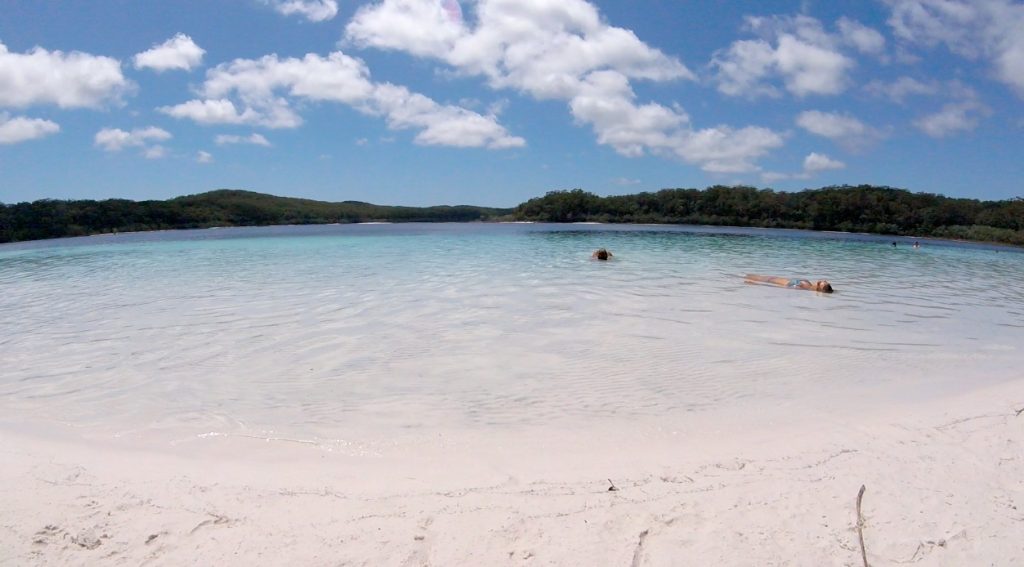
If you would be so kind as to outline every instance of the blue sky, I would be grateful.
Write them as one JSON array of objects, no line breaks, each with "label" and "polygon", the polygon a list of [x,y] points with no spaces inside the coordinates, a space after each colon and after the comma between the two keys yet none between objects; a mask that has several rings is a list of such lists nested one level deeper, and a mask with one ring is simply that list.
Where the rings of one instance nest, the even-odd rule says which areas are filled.
[{"label": "blue sky", "polygon": [[672,0],[246,0],[139,2],[132,0],[5,0],[0,16],[0,203],[53,198],[161,199],[225,187],[334,201],[361,200],[384,204],[469,204],[510,206],[548,191],[580,187],[602,195],[717,184],[747,184],[789,191],[835,184],[877,184],[963,197],[1000,200],[1024,195],[1024,3],[1007,0],[881,0],[864,2]]}]

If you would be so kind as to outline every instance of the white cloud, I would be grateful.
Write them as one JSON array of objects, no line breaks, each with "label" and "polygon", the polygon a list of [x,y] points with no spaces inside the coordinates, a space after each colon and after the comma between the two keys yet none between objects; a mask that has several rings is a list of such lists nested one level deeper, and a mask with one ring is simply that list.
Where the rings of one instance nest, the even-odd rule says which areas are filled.
[{"label": "white cloud", "polygon": [[270,128],[296,128],[304,122],[288,105],[285,100],[272,97],[268,100],[262,101],[259,110],[249,107],[239,112],[232,100],[224,99],[193,100],[173,106],[160,107],[156,110],[176,118],[190,119],[198,123],[208,125],[219,124],[252,125]]},{"label": "white cloud", "polygon": [[147,159],[161,159],[167,155],[167,150],[163,146],[157,145],[145,147],[142,155]]},{"label": "white cloud", "polygon": [[284,15],[299,15],[313,22],[319,22],[332,19],[338,14],[338,4],[336,0],[264,0],[278,12]]},{"label": "white cloud", "polygon": [[840,161],[833,159],[826,155],[813,152],[806,156],[803,162],[802,171],[792,174],[768,171],[761,173],[760,177],[763,183],[769,184],[789,179],[811,179],[819,173],[830,170],[837,170],[846,168],[846,164]]},{"label": "white cloud", "polygon": [[783,36],[779,40],[775,53],[776,65],[781,72],[787,90],[800,97],[812,94],[828,95],[841,93],[846,89],[848,82],[847,73],[855,65],[851,59],[835,51],[803,42],[793,37]]},{"label": "white cloud", "polygon": [[746,173],[760,170],[753,161],[784,144],[782,136],[771,130],[759,127],[745,127],[737,130],[726,126],[718,126],[687,133],[682,136],[681,142],[675,149],[677,154],[688,162],[699,164],[703,170],[713,173]]},{"label": "white cloud", "polygon": [[202,58],[206,51],[195,44],[191,37],[178,33],[172,38],[159,45],[155,46],[151,49],[134,56],[134,66],[138,69],[149,68],[159,72],[167,70],[189,70],[201,64]]},{"label": "white cloud", "polygon": [[726,95],[753,98],[766,95],[779,96],[779,90],[769,82],[779,77],[787,91],[799,97],[811,95],[832,95],[844,92],[850,81],[848,75],[855,65],[854,61],[842,53],[840,48],[844,41],[860,49],[880,49],[870,29],[849,20],[840,20],[841,35],[828,34],[817,19],[804,16],[770,18],[748,17],[745,24],[748,30],[763,37],[755,40],[738,40],[726,49],[715,52],[711,61],[719,91]]},{"label": "white cloud", "polygon": [[456,43],[468,33],[461,19],[453,19],[442,3],[418,0],[391,0],[380,4],[366,5],[360,8],[346,28],[346,37],[358,45],[404,51],[418,56],[441,57],[450,52]]},{"label": "white cloud", "polygon": [[719,91],[730,96],[743,96],[751,99],[766,96],[778,97],[781,93],[777,88],[763,81],[776,71],[776,56],[774,48],[767,42],[762,40],[742,40],[734,42],[727,50],[715,53],[711,65],[716,68],[716,79]]},{"label": "white cloud", "polygon": [[1024,97],[1024,33],[1024,4],[1010,0],[884,0],[892,8],[889,23],[897,37],[907,42],[928,47],[943,44],[955,53],[967,58],[988,60],[997,79],[1013,88],[1019,96]]},{"label": "white cloud", "polygon": [[452,18],[439,2],[427,0],[386,0],[360,9],[346,28],[346,39],[360,46],[403,51],[419,56],[441,59],[464,73],[486,76],[494,87],[522,90],[538,98],[570,98],[581,86],[581,78],[592,72],[614,70],[631,79],[666,80],[696,78],[682,63],[643,43],[631,31],[607,25],[594,6],[582,0],[550,2],[511,0],[482,0],[477,3],[477,27],[471,30],[463,21]]},{"label": "white cloud", "polygon": [[213,155],[208,152],[199,150],[197,153],[196,158],[197,163],[206,164],[214,162]]},{"label": "white cloud", "polygon": [[800,113],[797,117],[796,124],[810,133],[827,138],[847,149],[854,150],[863,148],[884,137],[884,133],[867,125],[848,114],[832,113],[813,110]]},{"label": "white cloud", "polygon": [[214,142],[218,145],[241,144],[249,144],[267,147],[271,146],[270,142],[262,135],[257,133],[254,133],[249,136],[229,135],[217,135]]},{"label": "white cloud", "polygon": [[888,99],[902,105],[909,96],[926,96],[938,94],[940,85],[935,81],[923,82],[910,77],[903,76],[890,83],[874,80],[865,85],[864,90],[874,96]]},{"label": "white cloud", "polygon": [[135,129],[129,132],[119,129],[103,129],[96,134],[94,140],[95,145],[107,151],[116,152],[128,147],[146,147],[150,142],[167,140],[173,137],[170,133],[160,128],[151,126],[143,129]]},{"label": "white cloud", "polygon": [[132,84],[123,76],[119,62],[112,58],[77,52],[48,51],[38,46],[25,54],[11,53],[4,44],[0,42],[0,105],[19,108],[43,104],[53,104],[63,108],[96,108],[112,102],[118,102],[121,96],[132,88]]},{"label": "white cloud", "polygon": [[[485,147],[496,149],[524,146],[526,141],[509,133],[498,123],[496,113],[485,115],[457,106],[440,104],[425,96],[389,83],[374,83],[364,62],[335,51],[325,57],[309,53],[303,58],[279,58],[273,54],[256,60],[239,59],[210,70],[199,94],[207,98],[157,109],[174,117],[191,119],[202,124],[243,124],[277,128],[295,128],[303,121],[291,107],[292,101],[334,102],[348,105],[366,114],[383,117],[391,129],[419,129],[415,139],[419,144],[464,147]],[[239,101],[238,107],[231,97]]]},{"label": "white cloud", "polygon": [[540,100],[565,100],[578,124],[591,126],[599,143],[608,145],[624,156],[639,156],[648,153],[675,157],[714,172],[756,171],[754,160],[782,143],[781,136],[764,128],[745,128],[737,130],[724,126],[694,131],[684,110],[654,103],[638,104],[631,80],[695,80],[695,76],[683,63],[640,41],[632,31],[607,25],[594,5],[582,0],[551,2],[512,0],[480,0],[477,4],[475,26],[454,15],[436,0],[385,0],[361,8],[346,28],[346,40],[359,46],[402,51],[416,56],[433,58],[448,64],[459,74],[484,77],[492,88],[516,90]]},{"label": "white cloud", "polygon": [[838,29],[844,43],[853,47],[862,53],[874,55],[880,55],[884,53],[886,43],[884,37],[881,33],[854,20],[843,17],[837,21]]},{"label": "white cloud", "polygon": [[917,128],[931,137],[938,138],[972,130],[979,124],[981,119],[991,113],[990,109],[982,103],[978,94],[975,90],[956,80],[943,83],[935,81],[923,82],[907,77],[902,77],[889,84],[874,81],[865,86],[865,90],[872,95],[888,98],[902,104],[906,98],[913,95],[924,96],[933,96],[946,95],[951,101],[947,103],[938,111],[919,118],[913,122]]},{"label": "white cloud", "polygon": [[510,136],[497,121],[495,116],[485,116],[460,107],[441,105],[423,95],[411,92],[404,87],[381,83],[375,88],[372,96],[362,108],[367,112],[385,117],[389,127],[394,130],[421,129],[414,141],[426,145],[439,145],[459,147],[485,147],[500,149],[525,146],[525,142],[522,138]]},{"label": "white cloud", "polygon": [[48,120],[27,118],[27,117],[12,117],[4,112],[0,112],[0,144],[14,144],[39,139],[59,132],[60,128],[58,124]]},{"label": "white cloud", "polygon": [[972,98],[960,101],[945,104],[939,112],[925,116],[915,121],[914,125],[930,137],[937,138],[946,137],[961,132],[973,130],[979,124],[981,117],[988,113],[988,108]]},{"label": "white cloud", "polygon": [[804,159],[803,168],[805,173],[812,174],[828,170],[842,169],[846,167],[844,163],[840,161],[832,159],[826,155],[812,152]]}]

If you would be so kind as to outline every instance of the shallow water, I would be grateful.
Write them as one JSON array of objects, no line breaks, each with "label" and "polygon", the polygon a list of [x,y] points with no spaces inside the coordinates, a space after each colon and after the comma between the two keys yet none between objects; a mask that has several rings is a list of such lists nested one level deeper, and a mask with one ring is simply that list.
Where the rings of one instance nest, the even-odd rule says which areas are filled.
[{"label": "shallow water", "polygon": [[[911,398],[979,387],[1019,377],[1024,358],[1024,255],[1019,250],[927,240],[916,250],[909,241],[827,233],[686,227],[492,224],[417,224],[249,228],[118,235],[0,246],[0,408],[8,425],[30,418],[109,433],[170,431],[177,435],[251,435],[323,440],[457,429],[484,431],[524,426],[577,427],[593,424],[649,422],[737,406],[807,406],[827,401]],[[742,283],[745,272],[829,279],[839,292],[829,295]],[[589,252],[603,245],[616,255],[611,262],[591,261]]]}]

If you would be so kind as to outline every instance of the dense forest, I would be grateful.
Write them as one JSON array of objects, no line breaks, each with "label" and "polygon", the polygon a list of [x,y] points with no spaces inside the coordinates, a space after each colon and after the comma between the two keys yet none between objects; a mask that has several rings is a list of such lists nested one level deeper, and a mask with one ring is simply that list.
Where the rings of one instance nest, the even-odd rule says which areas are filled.
[{"label": "dense forest", "polygon": [[512,214],[516,220],[552,222],[585,222],[661,223],[744,226],[863,232],[881,234],[927,236],[1024,245],[1024,198],[1001,201],[984,201],[949,197],[890,188],[861,185],[833,187],[797,192],[779,192],[749,187],[717,186],[706,189],[667,189],[652,193],[602,197],[580,190],[552,192],[519,205]]},{"label": "dense forest", "polygon": [[221,190],[162,201],[103,200],[44,200],[0,206],[0,242],[6,242],[115,232],[231,226],[342,223],[377,221],[406,222],[455,222],[509,220],[557,222],[661,223],[772,227],[941,237],[1024,245],[1024,198],[996,202],[954,198],[890,188],[861,185],[833,187],[797,192],[784,192],[748,187],[716,186],[705,189],[672,189],[628,195],[601,197],[580,189],[551,192],[510,209],[467,206],[395,207],[351,201],[336,203],[274,196],[239,190]]},{"label": "dense forest", "polygon": [[377,221],[408,222],[462,222],[487,220],[510,213],[510,209],[501,209],[467,206],[406,207],[382,206],[352,201],[333,203],[304,199],[280,197],[241,190],[219,190],[162,201],[136,201],[117,199],[99,201],[89,200],[43,200],[7,205],[0,204],[0,242],[8,242],[106,233],[170,229],[203,228],[217,226],[259,226],[289,224],[351,223]]}]

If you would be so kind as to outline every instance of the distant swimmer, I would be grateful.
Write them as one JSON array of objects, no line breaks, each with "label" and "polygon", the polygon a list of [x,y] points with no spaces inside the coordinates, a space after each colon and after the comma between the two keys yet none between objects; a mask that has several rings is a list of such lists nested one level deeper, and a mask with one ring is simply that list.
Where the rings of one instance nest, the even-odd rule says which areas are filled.
[{"label": "distant swimmer", "polygon": [[834,290],[829,282],[825,280],[820,280],[813,282],[805,279],[793,278],[788,278],[776,276],[769,276],[753,274],[747,274],[744,280],[748,283],[765,283],[795,289],[810,290],[825,293],[833,293]]},{"label": "distant swimmer", "polygon": [[917,241],[916,240],[913,244],[913,248],[915,249],[919,249],[920,247],[920,243]]},{"label": "distant swimmer", "polygon": [[601,248],[593,252],[592,257],[594,259],[605,261],[609,259],[614,255],[610,252],[604,248]]}]

